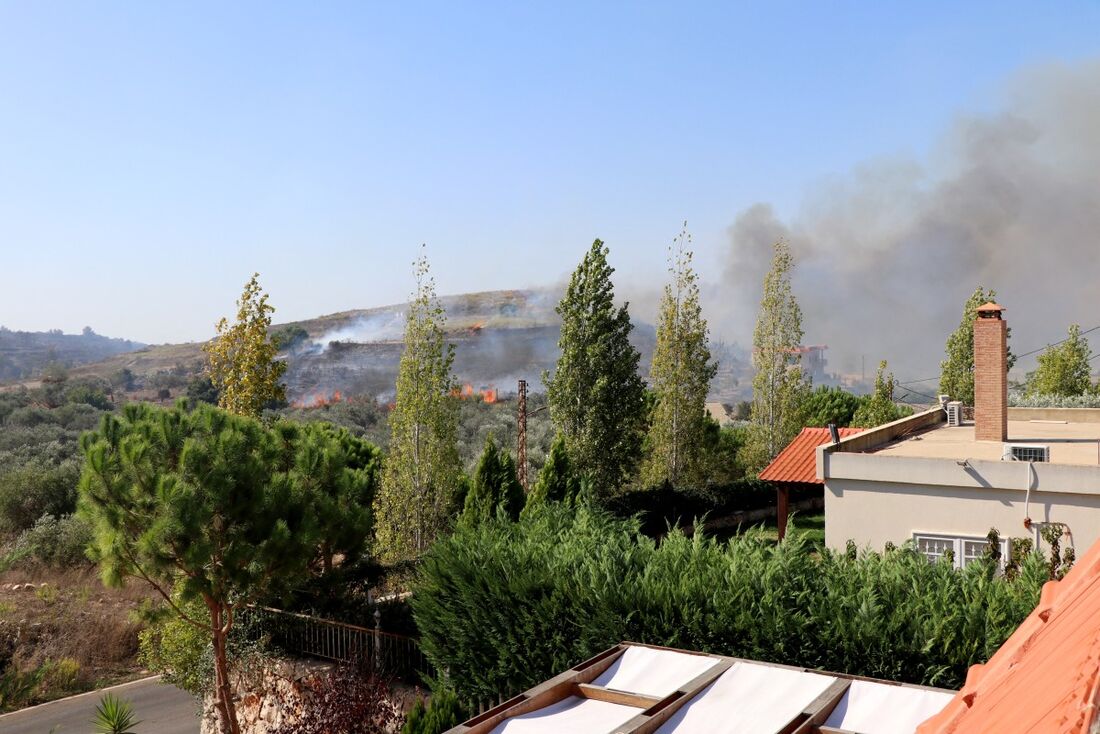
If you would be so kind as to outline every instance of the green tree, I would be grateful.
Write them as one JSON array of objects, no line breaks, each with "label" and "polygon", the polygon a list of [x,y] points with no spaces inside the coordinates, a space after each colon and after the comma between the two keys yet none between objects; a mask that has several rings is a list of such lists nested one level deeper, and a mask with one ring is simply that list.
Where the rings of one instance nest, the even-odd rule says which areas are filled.
[{"label": "green tree", "polygon": [[746,467],[755,472],[761,470],[797,435],[804,423],[804,400],[809,391],[809,383],[802,373],[796,351],[802,340],[801,310],[792,291],[790,277],[793,260],[787,244],[781,241],[775,244],[772,265],[764,280],[762,300],[754,332],[753,364],[756,370],[753,382],[753,403],[749,437],[744,451]]},{"label": "green tree", "polygon": [[559,433],[554,439],[546,460],[528,496],[522,513],[525,517],[540,508],[552,503],[563,503],[567,505],[574,505],[580,500],[582,493],[582,482],[575,472],[563,437]]},{"label": "green tree", "polygon": [[897,383],[892,373],[886,372],[887,363],[884,359],[879,365],[876,376],[874,391],[866,398],[855,412],[851,421],[852,425],[865,428],[871,428],[891,422],[912,414],[912,409],[907,406],[898,406],[893,399],[893,394]]},{"label": "green tree", "polygon": [[1036,370],[1028,374],[1026,388],[1028,396],[1047,395],[1066,397],[1083,395],[1091,391],[1090,368],[1092,354],[1087,339],[1081,335],[1079,324],[1071,324],[1068,330],[1068,337],[1060,343],[1049,347],[1037,357],[1038,365]]},{"label": "green tree", "polygon": [[414,263],[416,288],[407,313],[403,352],[397,378],[395,406],[389,417],[391,436],[388,455],[384,463],[383,480],[375,510],[377,539],[380,553],[385,560],[394,561],[414,558],[424,551],[447,524],[449,508],[458,486],[461,469],[457,446],[457,402],[452,395],[453,383],[451,371],[454,356],[453,345],[446,343],[444,331],[446,315],[436,295],[427,260],[423,255]]},{"label": "green tree", "polygon": [[710,383],[717,371],[708,346],[708,331],[699,300],[698,278],[692,267],[691,239],[685,227],[672,243],[669,260],[672,283],[666,284],[659,308],[656,342],[649,378],[656,399],[646,443],[648,454],[642,468],[642,482],[647,485],[697,483],[704,470],[703,459],[706,412],[705,403]]},{"label": "green tree", "polygon": [[860,397],[839,387],[820,386],[807,396],[804,406],[805,412],[805,425],[809,426],[822,427],[832,424],[843,427],[851,425],[853,417],[863,401]]},{"label": "green tree", "polygon": [[470,489],[465,498],[462,522],[472,524],[493,519],[501,513],[513,520],[517,520],[524,505],[524,492],[517,478],[514,460],[507,452],[499,450],[491,433],[487,438],[483,452],[478,462]]},{"label": "green tree", "polygon": [[[90,553],[99,564],[105,584],[122,585],[129,577],[146,581],[178,617],[209,635],[214,655],[215,705],[223,733],[240,734],[228,671],[227,642],[238,608],[285,590],[305,576],[317,549],[317,528],[304,491],[282,470],[282,446],[275,434],[255,420],[203,405],[188,413],[179,406],[163,410],[146,404],[130,404],[119,414],[104,415],[100,429],[81,438],[85,464],[79,487],[79,512],[94,526]],[[186,602],[199,600],[207,613],[200,617],[187,612]],[[179,601],[171,595],[174,588],[179,590]]]},{"label": "green tree", "polygon": [[241,297],[237,302],[238,309],[236,322],[230,325],[225,317],[216,324],[217,337],[203,346],[208,358],[207,373],[219,393],[219,406],[237,415],[258,416],[265,405],[272,401],[285,401],[285,387],[280,381],[287,367],[285,362],[275,359],[278,349],[268,334],[271,324],[271,314],[275,309],[270,305],[258,282],[259,273],[255,273],[245,286]]},{"label": "green tree", "polygon": [[646,419],[645,385],[637,372],[640,355],[628,340],[632,328],[627,303],[616,309],[611,275],[615,271],[607,263],[608,248],[597,238],[572,275],[565,294],[556,310],[562,321],[559,345],[561,352],[553,375],[544,373],[552,421],[563,438],[578,472],[592,483],[594,489],[602,498],[616,492],[633,473],[640,457]]},{"label": "green tree", "polygon": [[293,478],[306,494],[309,510],[320,530],[316,562],[324,573],[331,573],[334,557],[338,555],[350,560],[362,555],[373,532],[373,504],[380,478],[382,457],[378,448],[344,429],[325,422],[298,424],[286,422],[275,427],[282,441],[294,458],[290,471]]},{"label": "green tree", "polygon": [[[964,305],[962,318],[958,327],[949,335],[945,347],[946,358],[941,362],[940,393],[971,406],[974,404],[974,362],[973,329],[978,307],[986,303],[995,301],[997,292],[993,289],[986,290],[979,285]],[[1012,368],[1016,359],[1009,348],[1007,356],[1008,369]]]}]

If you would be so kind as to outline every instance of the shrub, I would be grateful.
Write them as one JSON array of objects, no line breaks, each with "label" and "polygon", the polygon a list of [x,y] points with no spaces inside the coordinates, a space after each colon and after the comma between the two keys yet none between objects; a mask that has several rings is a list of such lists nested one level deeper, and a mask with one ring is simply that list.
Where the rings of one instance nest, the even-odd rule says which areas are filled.
[{"label": "shrub", "polygon": [[453,690],[440,686],[431,696],[427,707],[419,696],[409,714],[400,734],[441,734],[466,720],[466,713]]},{"label": "shrub", "polygon": [[810,553],[808,541],[795,533],[777,546],[754,532],[725,542],[673,533],[659,543],[640,534],[637,522],[616,520],[586,508],[575,510],[549,508],[516,524],[495,522],[462,529],[437,543],[423,560],[412,601],[423,649],[438,670],[447,670],[459,696],[470,702],[518,692],[620,641],[629,640],[902,681],[952,687],[961,685],[969,666],[987,659],[1033,608],[1048,570],[1039,556],[1026,557],[1014,582],[1003,579],[991,563],[973,563],[961,572],[946,564],[932,564],[908,545],[886,553]]},{"label": "shrub", "polygon": [[46,513],[32,527],[19,535],[8,557],[23,565],[33,563],[56,568],[68,568],[91,563],[85,554],[86,549],[91,540],[91,528],[85,520],[74,515],[55,517]]},{"label": "shrub", "polygon": [[849,426],[852,422],[854,415],[864,401],[862,398],[847,391],[840,387],[820,386],[807,397],[803,407],[806,413],[806,420],[805,425],[810,426],[824,427],[830,424],[834,424],[838,426]]},{"label": "shrub", "polygon": [[1100,408],[1100,393],[1069,396],[1043,394],[1029,395],[1019,390],[1014,390],[1009,393],[1009,406],[1014,407],[1047,408]]},{"label": "shrub", "polygon": [[11,534],[30,528],[44,515],[61,516],[70,514],[75,510],[76,498],[76,486],[79,479],[80,465],[76,460],[70,460],[53,467],[43,462],[33,461],[6,472],[0,474],[0,531]]},{"label": "shrub", "polygon": [[141,723],[135,717],[131,703],[116,697],[110,693],[106,693],[97,705],[95,716],[91,722],[97,734],[134,734],[134,727]]}]

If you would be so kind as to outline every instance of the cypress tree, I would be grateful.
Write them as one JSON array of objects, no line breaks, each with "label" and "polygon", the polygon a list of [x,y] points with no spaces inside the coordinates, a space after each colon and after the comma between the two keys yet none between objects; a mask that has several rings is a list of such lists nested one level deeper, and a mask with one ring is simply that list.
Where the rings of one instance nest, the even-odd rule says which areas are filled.
[{"label": "cypress tree", "polygon": [[554,373],[543,375],[554,425],[563,438],[578,472],[590,481],[596,493],[603,498],[615,493],[635,471],[640,456],[646,418],[645,387],[637,372],[640,355],[628,340],[632,328],[627,303],[616,309],[611,275],[615,271],[607,263],[608,248],[597,238],[572,275],[565,294],[556,309],[562,321],[559,345],[561,352]]},{"label": "cypress tree", "polygon": [[574,505],[579,501],[581,494],[581,482],[575,473],[567,451],[563,437],[559,434],[554,438],[547,458],[528,496],[522,515],[527,516],[538,509],[552,503],[563,503],[567,505]]},{"label": "cypress tree", "polygon": [[711,361],[706,320],[702,317],[697,276],[691,265],[693,254],[690,249],[691,239],[685,228],[670,246],[670,268],[672,283],[666,284],[660,305],[656,342],[649,379],[656,401],[646,442],[648,453],[642,472],[642,480],[646,485],[694,483],[702,480],[705,443],[706,396],[718,366]]},{"label": "cypress tree", "polygon": [[495,518],[500,513],[512,520],[517,520],[524,505],[524,495],[522,487],[516,477],[516,469],[514,461],[508,453],[499,450],[491,433],[487,438],[485,446],[476,468],[469,492],[466,496],[462,519],[462,523],[473,524]]},{"label": "cypress tree", "polygon": [[386,561],[413,559],[426,549],[448,522],[448,511],[458,485],[461,470],[457,444],[458,410],[452,391],[453,346],[445,342],[445,314],[436,294],[427,259],[422,255],[414,264],[417,287],[407,313],[403,352],[399,366],[395,405],[389,416],[391,436],[388,454],[384,462],[382,487],[375,504],[375,524],[379,555]]}]

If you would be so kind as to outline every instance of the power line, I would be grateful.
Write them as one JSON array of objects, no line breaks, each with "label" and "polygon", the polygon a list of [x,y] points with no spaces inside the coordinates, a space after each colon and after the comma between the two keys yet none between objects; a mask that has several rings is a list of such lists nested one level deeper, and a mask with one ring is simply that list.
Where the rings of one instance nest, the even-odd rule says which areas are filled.
[{"label": "power line", "polygon": [[[1017,359],[1033,355],[1037,353],[1045,351],[1050,348],[1061,344],[1067,341],[1072,337],[1067,337],[1058,341],[1030,351],[1020,354],[1012,355]],[[940,376],[913,380],[897,383],[898,386],[902,386],[940,380]],[[1094,331],[1100,330],[1100,325],[1098,325],[1083,331],[1079,332],[1079,336],[1083,336]],[[1100,357],[1100,353],[1090,357],[1090,361]]]}]

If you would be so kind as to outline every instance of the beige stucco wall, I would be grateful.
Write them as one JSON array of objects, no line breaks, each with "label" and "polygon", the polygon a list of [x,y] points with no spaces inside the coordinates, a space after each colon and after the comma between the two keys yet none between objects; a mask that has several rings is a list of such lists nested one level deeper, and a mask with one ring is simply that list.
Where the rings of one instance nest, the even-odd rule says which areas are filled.
[{"label": "beige stucco wall", "polygon": [[[1035,537],[1023,527],[1025,491],[990,487],[929,485],[849,479],[831,479],[826,482],[825,500],[826,522],[826,545],[843,550],[848,539],[880,551],[888,541],[898,544],[911,538],[915,532],[980,537],[996,526],[1003,537]],[[1100,494],[1059,493],[1032,490],[1029,512],[1034,521],[1061,522],[1069,524],[1078,555],[1100,538]]]}]

